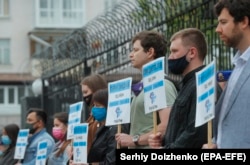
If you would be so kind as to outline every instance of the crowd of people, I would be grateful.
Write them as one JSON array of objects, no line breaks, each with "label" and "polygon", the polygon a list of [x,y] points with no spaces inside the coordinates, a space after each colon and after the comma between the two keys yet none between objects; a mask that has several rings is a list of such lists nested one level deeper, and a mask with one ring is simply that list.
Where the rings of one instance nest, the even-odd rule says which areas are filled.
[{"label": "crowd of people", "polygon": [[[250,91],[248,84],[250,84],[250,63],[250,0],[219,0],[214,7],[218,20],[216,31],[226,46],[234,48],[238,50],[232,61],[235,68],[231,71],[218,72],[217,77],[218,83],[216,86],[215,116],[213,120],[213,133],[212,144],[208,143],[207,123],[195,128],[196,103],[197,97],[196,73],[205,67],[204,63],[207,53],[207,44],[206,37],[202,31],[196,28],[188,28],[182,29],[172,35],[170,42],[170,54],[168,55],[168,68],[171,73],[182,76],[178,90],[172,81],[165,79],[166,107],[157,111],[157,132],[153,132],[153,117],[152,113],[145,113],[144,102],[143,80],[137,83],[136,88],[132,88],[133,94],[131,100],[131,104],[130,123],[122,128],[122,132],[117,132],[117,126],[105,126],[106,120],[108,104],[108,83],[103,75],[93,74],[83,78],[80,84],[83,96],[83,100],[87,107],[89,118],[85,121],[89,124],[87,144],[87,160],[89,164],[107,164],[109,165],[116,164],[116,155],[117,143],[121,148],[132,149],[140,149],[149,148],[156,149],[195,148],[205,149],[246,148],[250,148],[250,128],[249,121],[250,113],[249,109],[250,103],[248,99]],[[68,113],[64,112],[55,113],[53,120],[54,125],[51,136],[46,130],[47,116],[43,110],[35,108],[31,108],[28,112],[26,118],[26,128],[29,128],[28,144],[25,153],[24,159],[20,160],[15,160],[14,155],[17,137],[20,129],[16,124],[9,124],[2,128],[0,144],[0,164],[13,165],[35,165],[37,146],[40,141],[47,141],[47,146],[46,165],[74,165],[72,141],[67,139]],[[138,33],[132,38],[132,50],[129,56],[132,66],[142,71],[144,65],[160,57],[166,56],[167,48],[167,42],[162,34],[156,31],[150,31],[146,30]],[[223,86],[219,86],[219,82],[224,82]]]}]

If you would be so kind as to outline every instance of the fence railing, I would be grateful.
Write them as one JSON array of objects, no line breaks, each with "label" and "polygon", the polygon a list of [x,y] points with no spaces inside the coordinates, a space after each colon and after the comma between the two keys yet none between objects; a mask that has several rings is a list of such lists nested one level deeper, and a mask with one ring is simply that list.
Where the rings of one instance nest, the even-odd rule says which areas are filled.
[{"label": "fence railing", "polygon": [[34,55],[34,60],[38,60],[42,70],[42,79],[48,81],[49,85],[46,89],[43,97],[53,100],[52,108],[58,111],[67,111],[69,104],[73,103],[82,99],[82,96],[79,84],[81,77],[94,73],[99,73],[105,75],[111,81],[125,77],[132,76],[134,81],[138,81],[141,78],[139,72],[130,66],[128,55],[131,50],[131,38],[138,32],[144,30],[156,30],[162,32],[169,41],[172,34],[181,29],[188,27],[195,27],[201,29],[205,34],[207,38],[209,48],[207,57],[204,62],[207,64],[215,58],[217,59],[217,70],[228,69],[232,68],[230,60],[234,51],[224,46],[215,31],[217,20],[213,13],[213,6],[216,1],[212,0],[127,0],[118,5],[111,11],[99,16],[88,23],[80,29],[75,30],[39,54]]}]

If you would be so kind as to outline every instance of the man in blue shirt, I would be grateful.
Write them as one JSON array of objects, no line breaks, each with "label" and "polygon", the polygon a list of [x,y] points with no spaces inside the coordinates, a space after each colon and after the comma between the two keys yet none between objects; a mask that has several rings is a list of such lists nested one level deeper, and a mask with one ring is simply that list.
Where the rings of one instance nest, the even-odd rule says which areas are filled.
[{"label": "man in blue shirt", "polygon": [[31,108],[27,114],[26,119],[26,128],[30,129],[30,135],[28,139],[28,142],[25,153],[24,158],[22,161],[22,165],[34,165],[36,161],[37,149],[38,143],[42,141],[46,141],[47,143],[47,157],[52,152],[55,145],[55,142],[51,135],[47,132],[45,126],[47,122],[47,115],[43,110],[35,108]]}]

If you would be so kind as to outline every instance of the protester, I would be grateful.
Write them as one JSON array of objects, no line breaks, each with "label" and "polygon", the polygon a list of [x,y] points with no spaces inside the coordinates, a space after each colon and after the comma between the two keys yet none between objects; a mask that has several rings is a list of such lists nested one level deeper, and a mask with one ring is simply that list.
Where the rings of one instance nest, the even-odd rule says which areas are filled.
[{"label": "protester", "polygon": [[[203,124],[202,126],[195,127],[196,103],[197,98],[196,89],[196,73],[204,68],[203,62],[207,53],[207,43],[204,34],[199,30],[195,28],[187,28],[177,32],[171,37],[170,54],[168,60],[168,66],[170,71],[174,74],[181,74],[183,77],[182,82],[182,86],[170,113],[169,122],[165,135],[160,132],[155,134],[151,134],[149,138],[149,144],[151,148],[163,148],[167,149],[182,148],[201,148],[205,141],[207,143],[207,124]],[[219,87],[217,97],[221,91]]]},{"label": "protester", "polygon": [[4,150],[0,159],[0,165],[4,165],[4,164],[8,165],[12,165],[18,162],[18,160],[16,159],[14,159],[15,149],[17,139],[19,130],[19,126],[15,124],[9,124],[5,126],[4,127],[2,131],[1,141],[3,146],[4,144]]},{"label": "protester", "polygon": [[218,23],[216,30],[224,44],[229,47],[235,48],[237,51],[232,61],[235,67],[232,72],[228,81],[227,86],[222,95],[218,101],[216,105],[215,113],[215,117],[213,122],[214,126],[213,131],[214,138],[213,139],[214,144],[205,144],[203,148],[250,148],[250,123],[249,121],[250,113],[249,109],[250,105],[249,97],[250,93],[249,83],[250,85],[250,46],[250,0],[221,0],[216,3],[214,7],[216,14],[218,17]]},{"label": "protester", "polygon": [[0,160],[3,156],[3,154],[6,148],[2,142],[1,143],[1,138],[0,140]]},{"label": "protester", "polygon": [[48,132],[47,132],[45,127],[47,122],[47,114],[43,110],[36,108],[30,108],[30,109],[27,114],[26,119],[26,128],[29,129],[30,136],[28,138],[28,144],[26,148],[24,158],[21,162],[22,162],[22,165],[34,165],[36,161],[37,149],[38,144],[43,141],[47,142],[47,150],[46,159],[52,152],[52,150],[55,146],[55,142],[54,140]]},{"label": "protester", "polygon": [[106,120],[107,111],[108,103],[108,89],[102,89],[97,91],[96,91],[93,96],[93,101],[92,114],[97,121],[100,122],[100,126],[97,131],[93,142],[88,155],[88,163],[99,163],[99,165],[115,165],[116,163],[116,146],[117,144],[115,139],[115,135],[117,132],[117,127],[116,125],[112,126],[105,126]]},{"label": "protester", "polygon": [[[92,98],[94,93],[98,90],[107,88],[108,85],[106,80],[105,77],[99,74],[93,74],[88,76],[87,76],[82,79],[80,84],[83,98],[83,102],[85,103],[85,111],[87,111],[88,117],[86,121],[83,121],[88,123],[88,129],[87,148],[87,153],[88,153],[91,147],[93,139],[94,139],[97,129],[100,125],[100,123],[94,119],[94,118],[91,112],[91,108],[93,107],[93,103]],[[70,161],[72,165],[73,160],[73,156]],[[71,150],[73,155],[73,147]],[[82,112],[85,113],[87,112]]]},{"label": "protester", "polygon": [[[93,117],[100,123],[100,127],[98,127],[96,134],[88,154],[87,159],[88,164],[95,165],[115,165],[116,159],[116,144],[115,135],[117,131],[117,126],[105,126],[106,122],[107,109],[108,99],[108,90],[107,88],[105,89],[101,89],[95,92],[92,97],[93,106],[91,110]],[[70,160],[70,165],[76,165],[76,163],[73,163],[73,160]],[[85,164],[79,164],[82,165],[87,165]]]},{"label": "protester", "polygon": [[54,138],[58,140],[52,153],[53,154],[50,154],[47,160],[47,165],[67,165],[69,160],[72,155],[71,154],[71,149],[70,144],[71,146],[71,140],[67,140],[67,136],[68,120],[68,113],[66,112],[59,112],[55,114],[54,115],[54,126],[52,130],[52,134]]},{"label": "protester", "polygon": [[[119,144],[122,147],[126,146],[130,148],[149,148],[148,143],[148,137],[153,131],[153,113],[145,113],[144,104],[144,94],[142,80],[139,85],[140,91],[132,98],[131,107],[130,130],[130,134],[122,133],[116,133],[116,139]],[[132,39],[133,49],[129,56],[133,67],[139,69],[141,72],[144,65],[160,57],[164,57],[166,55],[167,45],[166,41],[163,35],[155,31],[143,31],[136,34]],[[166,99],[167,103],[167,107],[163,109],[157,111],[158,121],[157,130],[164,134],[167,126],[168,125],[169,115],[172,106],[177,95],[177,91],[174,84],[170,81],[166,79],[165,82],[165,88],[166,98],[161,99]]]},{"label": "protester", "polygon": [[91,146],[91,145],[96,133],[97,128],[100,126],[100,123],[94,119],[94,118],[91,113],[91,109],[93,106],[93,102],[92,97],[95,92],[100,89],[104,89],[107,88],[107,82],[104,76],[103,76],[99,74],[93,74],[83,78],[81,82],[81,88],[83,96],[83,100],[87,106],[87,111],[89,112],[89,116],[86,122],[89,124],[88,133],[88,137],[87,144],[88,142],[87,149],[88,153]]},{"label": "protester", "polygon": [[4,150],[5,152],[6,147],[2,142],[2,138],[1,140],[2,135],[2,131],[0,129],[0,160],[3,155]]}]

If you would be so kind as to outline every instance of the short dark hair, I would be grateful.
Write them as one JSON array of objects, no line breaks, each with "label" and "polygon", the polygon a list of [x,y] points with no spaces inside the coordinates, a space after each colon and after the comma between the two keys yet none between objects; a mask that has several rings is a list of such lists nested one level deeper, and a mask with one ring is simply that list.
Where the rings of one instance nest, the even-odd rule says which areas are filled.
[{"label": "short dark hair", "polygon": [[97,102],[103,105],[107,108],[108,104],[108,90],[107,88],[105,89],[101,89],[95,92],[93,96],[93,101]]},{"label": "short dark hair", "polygon": [[160,57],[164,57],[166,55],[167,49],[167,42],[163,34],[160,33],[156,31],[145,31],[147,30],[140,32],[135,35],[132,40],[132,44],[138,40],[140,40],[142,46],[145,52],[147,52],[150,48],[154,48],[155,52],[155,56],[154,57],[155,59]]},{"label": "short dark hair", "polygon": [[219,16],[221,12],[224,8],[228,9],[230,15],[234,18],[234,22],[239,22],[243,21],[245,16],[248,17],[249,21],[249,26],[250,24],[250,1],[248,0],[219,0],[214,6],[214,10],[216,15]]},{"label": "short dark hair", "polygon": [[41,120],[42,120],[42,121],[44,124],[45,126],[47,123],[47,116],[46,112],[39,108],[30,108],[28,111],[27,116],[26,114],[26,118],[30,113],[34,112],[35,113],[37,118]]}]

